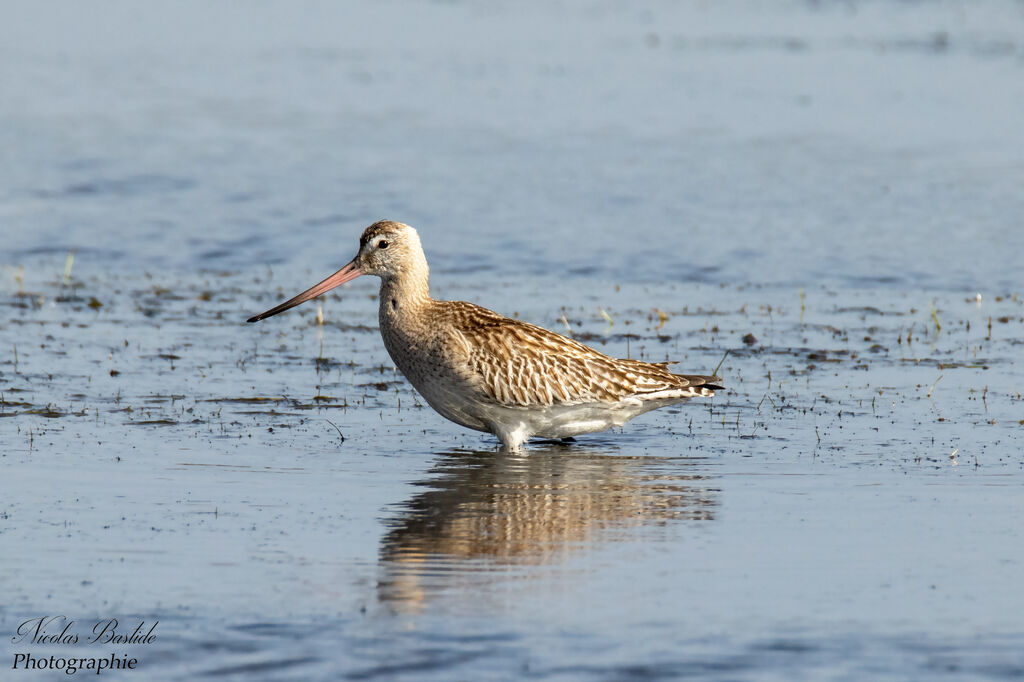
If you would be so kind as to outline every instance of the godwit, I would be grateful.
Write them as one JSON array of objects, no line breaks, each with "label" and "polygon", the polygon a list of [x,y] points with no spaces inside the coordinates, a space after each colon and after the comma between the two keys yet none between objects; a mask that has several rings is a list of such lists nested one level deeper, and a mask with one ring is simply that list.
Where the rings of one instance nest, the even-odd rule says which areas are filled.
[{"label": "godwit", "polygon": [[278,314],[364,274],[380,276],[379,323],[384,344],[396,366],[423,397],[442,416],[465,427],[494,434],[507,449],[518,449],[529,437],[565,438],[619,426],[642,413],[699,396],[714,396],[716,376],[671,374],[666,363],[648,363],[630,359],[615,359],[561,335],[466,302],[433,300],[429,295],[427,262],[416,230],[402,223],[382,220],[366,228],[361,237],[359,251],[349,263],[318,284],[270,310],[248,319],[250,323]]}]

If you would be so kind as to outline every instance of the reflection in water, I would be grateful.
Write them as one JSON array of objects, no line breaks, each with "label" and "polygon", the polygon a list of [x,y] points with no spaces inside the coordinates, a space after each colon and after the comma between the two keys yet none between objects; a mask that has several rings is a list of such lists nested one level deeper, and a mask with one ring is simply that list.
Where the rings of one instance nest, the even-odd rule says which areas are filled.
[{"label": "reflection in water", "polygon": [[443,454],[427,480],[418,483],[428,489],[405,502],[384,539],[381,554],[382,578],[378,586],[379,599],[403,610],[416,610],[433,594],[470,578],[474,573],[487,572],[490,581],[495,571],[509,572],[565,560],[574,550],[614,539],[614,529],[682,521],[713,520],[717,489],[710,487],[705,464],[701,458],[629,457],[581,446],[553,446],[532,448],[527,455],[488,451],[455,451]]}]

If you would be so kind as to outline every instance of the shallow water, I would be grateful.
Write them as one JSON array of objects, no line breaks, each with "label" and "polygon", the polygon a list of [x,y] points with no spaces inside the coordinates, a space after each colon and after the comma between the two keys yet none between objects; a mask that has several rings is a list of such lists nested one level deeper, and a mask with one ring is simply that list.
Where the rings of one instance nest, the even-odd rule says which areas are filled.
[{"label": "shallow water", "polygon": [[[1019,280],[1024,204],[1024,54],[1021,4],[717,4],[713,6],[400,4],[257,3],[242,14],[200,3],[145,11],[111,1],[102,16],[70,2],[59,12],[16,4],[1,27],[0,111],[0,480],[0,624],[9,636],[27,619],[64,614],[84,633],[101,617],[158,624],[153,644],[5,646],[5,655],[137,655],[139,679],[674,679],[1000,679],[1024,676],[1022,374],[1016,361],[1024,335]],[[394,369],[376,332],[375,281],[357,280],[316,303],[253,326],[242,320],[305,288],[350,259],[364,225],[383,216],[415,224],[425,242],[436,297],[466,299],[568,334],[614,356],[678,360],[683,371],[721,371],[728,389],[714,398],[644,415],[623,429],[512,455],[497,453],[493,437],[457,428],[428,409]]]}]

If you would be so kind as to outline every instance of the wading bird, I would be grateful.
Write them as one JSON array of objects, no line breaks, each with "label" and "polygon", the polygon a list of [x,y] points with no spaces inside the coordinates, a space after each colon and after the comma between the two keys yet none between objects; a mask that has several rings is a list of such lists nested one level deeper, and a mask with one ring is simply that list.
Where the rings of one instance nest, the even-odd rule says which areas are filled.
[{"label": "wading bird", "polygon": [[507,449],[517,449],[531,437],[566,438],[619,426],[645,412],[700,396],[713,396],[719,379],[713,376],[672,374],[667,363],[648,363],[631,359],[616,359],[541,327],[505,317],[469,302],[432,300],[428,287],[428,266],[417,231],[401,222],[381,221],[368,227],[361,236],[358,254],[348,264],[318,284],[270,310],[248,319],[251,323],[276,315],[364,274],[380,276],[379,323],[383,342],[396,366],[433,409],[446,418],[465,427],[494,434]]}]

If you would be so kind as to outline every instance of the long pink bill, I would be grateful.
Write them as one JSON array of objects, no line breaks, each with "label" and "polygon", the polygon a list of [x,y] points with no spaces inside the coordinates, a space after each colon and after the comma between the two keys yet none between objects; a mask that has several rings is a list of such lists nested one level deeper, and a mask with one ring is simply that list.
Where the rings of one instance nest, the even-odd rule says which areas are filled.
[{"label": "long pink bill", "polygon": [[251,323],[259,321],[287,310],[309,300],[317,297],[340,285],[352,280],[363,274],[354,259],[335,273],[316,285],[279,305],[258,315],[249,318],[247,322]]}]

